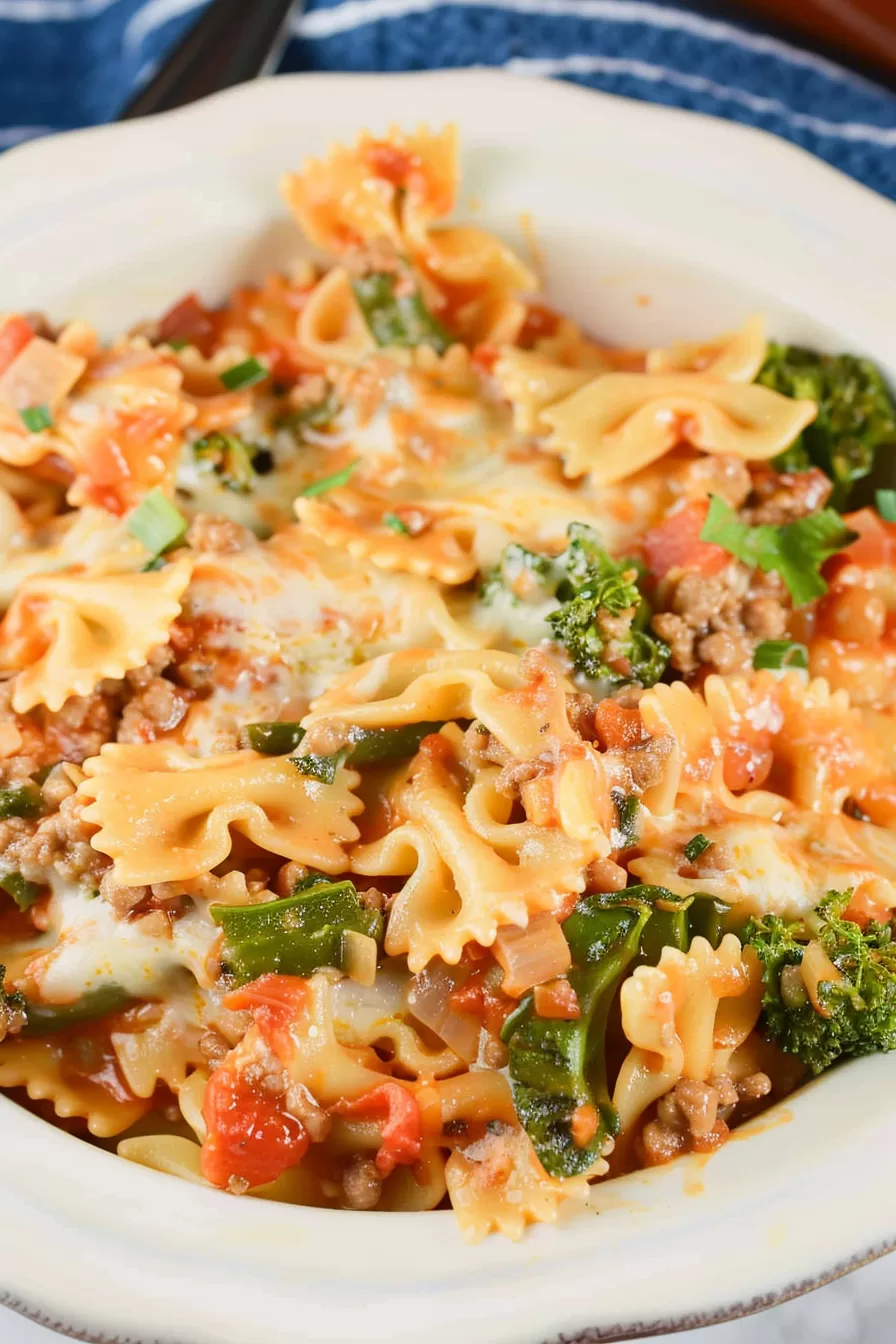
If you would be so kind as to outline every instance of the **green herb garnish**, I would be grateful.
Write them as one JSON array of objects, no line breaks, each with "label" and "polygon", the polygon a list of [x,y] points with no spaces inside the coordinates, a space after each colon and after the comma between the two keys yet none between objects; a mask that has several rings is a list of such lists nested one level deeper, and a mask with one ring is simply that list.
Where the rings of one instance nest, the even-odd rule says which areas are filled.
[{"label": "green herb garnish", "polygon": [[702,833],[698,833],[693,836],[685,845],[683,850],[685,859],[690,863],[695,862],[710,846],[712,842]]},{"label": "green herb garnish", "polygon": [[39,433],[53,426],[53,416],[48,406],[44,404],[37,404],[19,410],[20,418],[28,431],[32,433]]},{"label": "green herb garnish", "polygon": [[795,606],[803,606],[827,592],[827,586],[820,573],[821,564],[856,539],[857,534],[848,528],[839,513],[829,507],[780,526],[768,524],[751,526],[741,521],[729,504],[720,497],[712,496],[707,517],[700,534],[700,540],[717,544],[750,567],[757,567],[766,572],[777,572],[789,589]]},{"label": "green herb garnish", "polygon": [[219,379],[229,391],[239,391],[250,387],[266,379],[269,375],[269,369],[253,356],[244,361],[222,372]]},{"label": "green herb garnish", "polygon": [[311,483],[298,492],[305,497],[312,497],[321,495],[347,484],[354,472],[360,464],[361,459],[355,459],[339,471]]}]

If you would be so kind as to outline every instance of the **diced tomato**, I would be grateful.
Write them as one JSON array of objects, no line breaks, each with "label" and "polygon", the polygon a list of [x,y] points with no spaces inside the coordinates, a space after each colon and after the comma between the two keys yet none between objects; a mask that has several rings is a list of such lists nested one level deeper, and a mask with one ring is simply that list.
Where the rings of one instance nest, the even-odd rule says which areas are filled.
[{"label": "diced tomato", "polygon": [[250,1084],[239,1072],[225,1064],[211,1075],[204,1097],[203,1112],[208,1131],[201,1153],[201,1170],[204,1177],[215,1186],[226,1189],[232,1180],[244,1181],[251,1187],[267,1184],[301,1160],[310,1144],[309,1137],[300,1121],[282,1108],[282,1099]]},{"label": "diced tomato", "polygon": [[410,173],[415,169],[419,170],[420,164],[419,156],[387,142],[374,142],[365,150],[365,160],[374,176],[390,182],[395,186],[401,186],[405,184]]},{"label": "diced tomato", "polygon": [[709,501],[694,500],[646,533],[642,545],[648,567],[655,578],[661,578],[674,568],[695,570],[707,576],[720,572],[730,560],[729,554],[720,546],[700,540],[700,532],[705,522],[709,507]]},{"label": "diced tomato", "polygon": [[204,355],[209,356],[215,333],[215,322],[212,314],[202,303],[195,293],[191,293],[170,308],[161,318],[159,324],[159,332],[161,340],[166,343],[183,341],[196,346]]},{"label": "diced tomato", "polygon": [[603,750],[625,750],[640,743],[645,737],[641,715],[637,708],[627,708],[612,699],[607,698],[598,702],[595,709],[594,718],[598,740]]},{"label": "diced tomato", "polygon": [[479,371],[486,374],[491,374],[500,352],[497,347],[489,343],[480,343],[473,347],[471,358],[472,365]]},{"label": "diced tomato", "polygon": [[448,1003],[457,1012],[468,1013],[479,1020],[493,1035],[498,1033],[509,1015],[517,1006],[517,1001],[504,993],[500,987],[500,980],[496,983],[496,972],[500,970],[500,979],[503,980],[503,972],[490,960],[490,964],[480,965],[463,984],[448,995]]},{"label": "diced tomato", "polygon": [[[866,508],[844,516],[845,524],[859,534],[858,538],[830,561],[840,567],[846,563],[852,563],[868,569],[877,569],[893,566],[896,561],[896,524],[885,522],[872,508]],[[824,574],[829,574],[827,565]]]},{"label": "diced tomato", "polygon": [[303,1012],[307,999],[307,982],[299,977],[270,973],[225,996],[224,1007],[235,1011],[248,1010],[252,1012],[254,1020],[267,1044],[285,1061],[290,1047],[286,1037],[290,1025]]},{"label": "diced tomato", "polygon": [[860,885],[855,891],[844,913],[843,917],[856,923],[864,929],[871,921],[882,924],[888,924],[893,916],[893,909],[874,897],[864,886]]},{"label": "diced tomato", "polygon": [[2,374],[34,336],[34,331],[25,318],[17,315],[13,315],[7,318],[0,327],[0,374]]},{"label": "diced tomato", "polygon": [[553,336],[556,332],[560,320],[557,313],[545,305],[538,303],[528,305],[525,319],[519,334],[517,343],[524,349],[530,349],[537,340]]},{"label": "diced tomato", "polygon": [[330,1108],[331,1112],[338,1115],[377,1119],[383,1117],[381,1132],[381,1143],[376,1160],[377,1168],[384,1177],[389,1175],[398,1164],[412,1164],[419,1159],[422,1142],[422,1124],[420,1110],[416,1100],[407,1088],[391,1080],[354,1101],[341,1100]]},{"label": "diced tomato", "polygon": [[535,1013],[542,1018],[565,1020],[577,1020],[581,1015],[580,1005],[575,990],[566,977],[559,977],[551,981],[535,986],[533,994]]}]

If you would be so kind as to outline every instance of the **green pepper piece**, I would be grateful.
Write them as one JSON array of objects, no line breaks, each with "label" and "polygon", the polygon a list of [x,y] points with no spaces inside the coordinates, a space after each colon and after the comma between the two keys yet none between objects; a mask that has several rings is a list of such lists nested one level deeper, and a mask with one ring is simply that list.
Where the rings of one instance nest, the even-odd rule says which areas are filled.
[{"label": "green pepper piece", "polygon": [[693,904],[689,912],[689,931],[691,939],[698,936],[704,937],[714,949],[718,947],[729,927],[729,918],[732,908],[727,904],[716,900],[706,893],[696,893]]},{"label": "green pepper piece", "polygon": [[305,731],[298,722],[286,721],[249,723],[245,730],[250,747],[258,753],[272,755],[285,755],[297,748],[305,735]]},{"label": "green pepper piece", "polygon": [[277,973],[306,976],[323,967],[342,968],[344,963],[344,933],[350,930],[380,940],[384,931],[381,913],[363,908],[355,885],[350,881],[321,881],[315,874],[299,883],[293,895],[277,901],[247,906],[211,905],[209,914],[224,931],[223,964],[239,983],[251,981],[266,973]]},{"label": "green pepper piece", "polygon": [[453,338],[440,322],[428,311],[417,289],[407,294],[395,294],[397,276],[386,272],[375,272],[352,280],[352,289],[370,332],[379,346],[415,347],[429,344],[441,355],[453,344]]},{"label": "green pepper piece", "polygon": [[27,1022],[22,1031],[22,1036],[43,1037],[101,1017],[124,1008],[133,997],[119,985],[110,984],[88,992],[71,1004],[50,1004],[27,1002]]},{"label": "green pepper piece", "polygon": [[11,786],[0,790],[0,819],[6,819],[11,817],[32,818],[37,817],[41,810],[41,794],[39,788],[31,782]]},{"label": "green pepper piece", "polygon": [[27,911],[39,898],[44,888],[24,878],[21,873],[13,871],[0,876],[0,889],[4,890],[14,901],[21,912]]},{"label": "green pepper piece", "polygon": [[[533,1011],[533,996],[528,996],[518,1011],[509,1018],[502,1033],[510,1048],[509,1069],[515,1108],[545,1169],[554,1176],[565,1177],[582,1173],[593,1167],[608,1136],[618,1132],[618,1118],[611,1102],[606,1072],[605,1041],[608,1014],[623,972],[636,955],[642,932],[653,911],[650,904],[601,895],[582,898],[563,927],[576,967],[568,974],[579,1003],[580,1017],[571,1021],[538,1018]],[[580,1148],[573,1139],[572,1124],[575,1112],[580,1105],[594,1105],[598,1113],[598,1128],[590,1142]]]},{"label": "green pepper piece", "polygon": [[337,768],[344,763],[358,766],[411,757],[416,753],[423,739],[443,726],[441,721],[429,721],[383,729],[350,728],[346,745],[330,756],[311,754],[290,758],[301,773],[324,783],[333,784]]},{"label": "green pepper piece", "polygon": [[438,732],[443,725],[441,721],[426,721],[392,728],[372,729],[350,728],[349,737],[350,753],[348,759],[352,765],[365,765],[388,760],[408,758],[416,754],[423,739],[430,734]]}]

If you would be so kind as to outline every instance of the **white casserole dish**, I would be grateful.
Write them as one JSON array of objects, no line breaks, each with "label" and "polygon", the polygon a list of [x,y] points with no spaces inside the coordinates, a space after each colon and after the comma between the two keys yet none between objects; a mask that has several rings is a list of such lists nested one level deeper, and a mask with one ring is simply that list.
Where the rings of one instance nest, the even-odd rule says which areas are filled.
[{"label": "white casserole dish", "polygon": [[[300,76],[262,82],[163,118],[47,140],[15,151],[0,162],[0,246],[3,307],[85,318],[109,333],[157,313],[189,288],[210,299],[296,255],[301,241],[275,195],[278,173],[365,126],[458,123],[463,143],[465,210],[524,249],[533,222],[552,301],[610,340],[643,346],[722,330],[761,308],[775,337],[871,354],[896,379],[896,286],[892,264],[896,208],[797,150],[762,134],[697,116],[505,75],[462,72],[420,76]],[[621,1338],[726,1319],[804,1290],[896,1244],[896,1057],[878,1057],[835,1070],[737,1134],[713,1159],[687,1159],[596,1188],[590,1214],[534,1230],[517,1246],[496,1237],[477,1247],[464,1246],[450,1213],[370,1216],[239,1200],[144,1170],[83,1144],[0,1098],[0,1300],[79,1337],[184,1344],[274,1344],[280,1341],[428,1340],[429,1344],[533,1344],[544,1340]]]}]

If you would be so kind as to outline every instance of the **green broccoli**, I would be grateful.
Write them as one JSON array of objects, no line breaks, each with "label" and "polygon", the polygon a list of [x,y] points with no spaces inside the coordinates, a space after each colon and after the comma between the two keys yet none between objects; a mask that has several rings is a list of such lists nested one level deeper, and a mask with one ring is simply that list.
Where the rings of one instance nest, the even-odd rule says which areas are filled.
[{"label": "green broccoli", "polygon": [[20,1030],[26,1021],[26,1001],[20,993],[6,990],[5,983],[6,967],[0,963],[0,1042],[4,1039],[6,1035]]},{"label": "green broccoli", "polygon": [[[870,922],[865,929],[843,916],[853,893],[830,891],[811,915],[791,924],[771,914],[750,921],[744,931],[744,942],[754,948],[762,963],[765,991],[763,1003],[765,1031],[784,1051],[796,1055],[817,1075],[838,1059],[896,1049],[896,951],[890,926]],[[834,965],[841,979],[820,980],[816,991],[817,1007],[812,1002],[800,970],[808,948],[815,946]]]},{"label": "green broccoli", "polygon": [[756,381],[790,397],[812,399],[819,405],[816,419],[775,463],[779,470],[800,471],[815,465],[827,474],[834,484],[831,504],[842,509],[855,482],[869,475],[878,449],[885,445],[896,447],[896,405],[881,372],[871,361],[848,354],[831,356],[800,347],[772,344]]},{"label": "green broccoli", "polygon": [[486,578],[480,591],[481,600],[492,603],[500,592],[510,592],[513,601],[556,601],[557,605],[545,615],[549,637],[564,647],[577,671],[592,680],[603,682],[608,689],[632,682],[651,687],[663,675],[669,658],[669,648],[648,630],[651,610],[639,587],[640,566],[632,560],[614,560],[601,545],[595,532],[585,524],[573,523],[568,528],[566,549],[556,557],[543,556],[514,543],[506,547],[496,568]]},{"label": "green broccoli", "polygon": [[257,476],[266,474],[274,468],[273,458],[269,450],[259,445],[249,443],[235,435],[216,431],[195,441],[192,446],[194,457],[205,469],[213,471],[220,479],[222,486],[236,494],[251,494],[255,488]]}]

